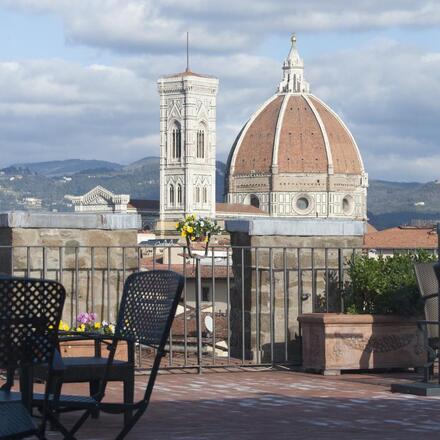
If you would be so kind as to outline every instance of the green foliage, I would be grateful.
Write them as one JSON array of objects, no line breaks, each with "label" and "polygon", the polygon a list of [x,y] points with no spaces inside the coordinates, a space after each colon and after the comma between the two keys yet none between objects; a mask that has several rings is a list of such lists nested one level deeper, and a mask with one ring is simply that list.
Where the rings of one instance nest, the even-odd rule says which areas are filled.
[{"label": "green foliage", "polygon": [[417,285],[413,264],[417,262],[425,262],[436,261],[435,256],[425,251],[419,251],[415,253],[396,254],[390,257],[371,258],[366,255],[357,255],[349,262],[348,275],[350,280],[343,291],[345,308],[347,313],[374,314],[393,314],[407,316],[419,316],[423,310],[423,305]]}]

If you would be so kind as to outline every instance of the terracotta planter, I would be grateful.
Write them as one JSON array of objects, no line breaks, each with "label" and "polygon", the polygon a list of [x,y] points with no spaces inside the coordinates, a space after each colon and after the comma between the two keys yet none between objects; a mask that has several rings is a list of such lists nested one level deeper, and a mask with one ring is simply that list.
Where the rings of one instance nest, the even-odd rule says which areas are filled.
[{"label": "terracotta planter", "polygon": [[[60,351],[62,357],[89,357],[95,355],[95,341],[91,340],[74,340],[72,341],[66,341],[60,342]],[[115,356],[115,359],[127,361],[127,346],[126,342],[119,342],[118,345]],[[106,348],[106,344],[101,343],[101,357],[107,357],[108,351]]]},{"label": "terracotta planter", "polygon": [[359,315],[314,313],[301,315],[297,318],[301,325],[303,366],[306,370],[318,372],[325,374],[340,374],[341,370],[408,368],[414,368],[421,367],[426,361],[426,351],[423,346],[423,337],[414,319],[396,316],[378,315]]}]

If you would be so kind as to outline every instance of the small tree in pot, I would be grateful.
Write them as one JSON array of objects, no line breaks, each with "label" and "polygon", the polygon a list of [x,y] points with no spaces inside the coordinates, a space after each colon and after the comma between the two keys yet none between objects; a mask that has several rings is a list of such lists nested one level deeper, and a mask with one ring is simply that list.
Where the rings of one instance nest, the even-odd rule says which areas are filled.
[{"label": "small tree in pot", "polygon": [[344,301],[344,313],[314,313],[301,315],[298,319],[301,323],[303,355],[303,365],[306,369],[331,374],[337,374],[342,370],[422,367],[426,361],[426,354],[421,333],[417,327],[416,320],[423,312],[423,304],[418,289],[413,264],[417,262],[428,262],[436,260],[434,255],[421,251],[413,254],[400,254],[390,257],[371,258],[367,255],[358,255],[349,261],[346,273],[348,280],[341,293]]}]

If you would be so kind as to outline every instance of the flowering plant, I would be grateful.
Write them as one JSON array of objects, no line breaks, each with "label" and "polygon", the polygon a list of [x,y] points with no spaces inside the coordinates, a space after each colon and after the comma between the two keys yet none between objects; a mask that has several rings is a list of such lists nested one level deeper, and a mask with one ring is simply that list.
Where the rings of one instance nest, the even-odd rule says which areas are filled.
[{"label": "flowering plant", "polygon": [[203,241],[206,243],[205,248],[205,256],[207,255],[209,242],[212,235],[218,234],[222,232],[222,228],[214,221],[209,218],[203,218],[197,219],[196,215],[189,215],[176,224],[176,230],[180,233],[181,237],[186,238],[187,246],[190,257],[192,257],[191,248],[191,242],[196,241]]},{"label": "flowering plant", "polygon": [[[83,312],[78,315],[76,319],[77,326],[72,328],[77,332],[86,332],[113,335],[115,329],[113,324],[111,324],[105,321],[97,321],[97,314],[92,312],[92,313]],[[66,322],[60,321],[59,330],[64,331],[68,331],[71,329]]]}]

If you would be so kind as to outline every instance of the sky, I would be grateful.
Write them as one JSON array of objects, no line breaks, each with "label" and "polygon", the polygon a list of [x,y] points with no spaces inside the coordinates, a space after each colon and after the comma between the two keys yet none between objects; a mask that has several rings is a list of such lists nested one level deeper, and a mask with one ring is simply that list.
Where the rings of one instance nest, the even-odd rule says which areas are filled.
[{"label": "sky", "polygon": [[426,181],[440,179],[440,0],[360,0],[356,2],[345,0],[184,0],[0,0],[0,167],[16,163],[76,158],[108,160],[125,164],[147,156],[159,156],[159,100],[156,83],[159,77],[184,70],[186,61],[186,31],[190,32],[190,66],[193,71],[217,76],[221,82],[217,102],[217,158],[225,161],[236,136],[245,122],[260,105],[275,92],[281,77],[281,65],[289,50],[291,33],[296,31],[299,50],[305,64],[305,76],[311,85],[311,91],[334,109],[343,119],[356,139],[370,178],[403,181]]}]

